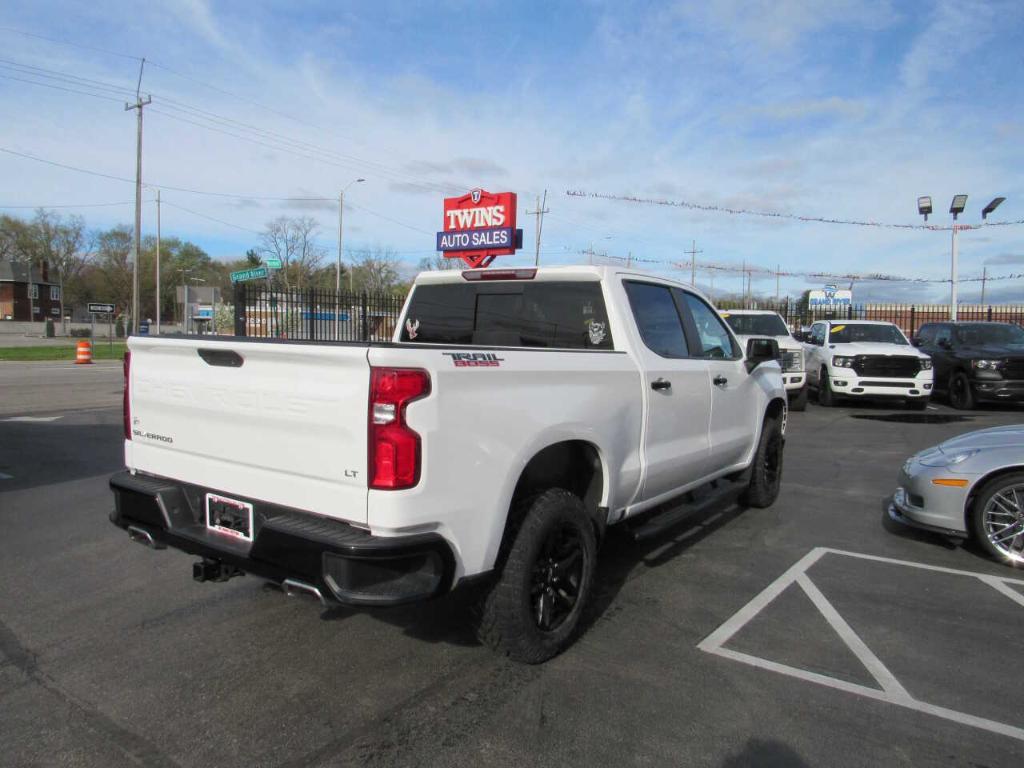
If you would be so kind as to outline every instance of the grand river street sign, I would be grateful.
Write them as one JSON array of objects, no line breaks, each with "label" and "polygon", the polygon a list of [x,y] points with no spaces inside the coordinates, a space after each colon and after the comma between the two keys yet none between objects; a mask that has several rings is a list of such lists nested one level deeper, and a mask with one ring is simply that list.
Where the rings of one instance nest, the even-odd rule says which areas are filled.
[{"label": "grand river street sign", "polygon": [[443,230],[437,233],[436,248],[447,258],[461,258],[471,267],[487,267],[498,255],[511,255],[521,246],[522,232],[516,228],[517,195],[511,192],[491,193],[481,189],[475,189],[465,195],[444,199],[444,219]]},{"label": "grand river street sign", "polygon": [[262,266],[234,272],[230,273],[230,278],[233,283],[267,278],[269,274],[268,268]]}]

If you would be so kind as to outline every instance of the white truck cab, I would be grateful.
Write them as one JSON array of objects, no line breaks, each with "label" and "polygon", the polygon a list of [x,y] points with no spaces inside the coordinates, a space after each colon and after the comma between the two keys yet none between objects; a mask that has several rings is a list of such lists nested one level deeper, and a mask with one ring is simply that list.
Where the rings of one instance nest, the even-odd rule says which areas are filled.
[{"label": "white truck cab", "polygon": [[914,348],[900,329],[892,322],[854,320],[820,320],[811,325],[809,341],[804,345],[809,384],[817,390],[819,403],[826,407],[834,404],[838,398],[901,398],[911,408],[922,410],[926,407],[932,392],[933,380],[932,362],[929,356]]},{"label": "white truck cab", "polygon": [[742,309],[722,310],[720,314],[737,336],[743,346],[752,338],[772,338],[777,341],[781,355],[781,363],[784,383],[791,411],[802,411],[806,409],[808,398],[803,345],[793,337],[784,320],[779,313],[770,310]]}]

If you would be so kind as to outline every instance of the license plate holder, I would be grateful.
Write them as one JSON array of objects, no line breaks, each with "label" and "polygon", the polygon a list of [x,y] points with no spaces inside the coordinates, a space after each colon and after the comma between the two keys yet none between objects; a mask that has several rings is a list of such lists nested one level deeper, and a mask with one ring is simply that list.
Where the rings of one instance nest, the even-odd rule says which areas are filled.
[{"label": "license plate holder", "polygon": [[211,493],[207,493],[205,497],[205,507],[206,525],[208,529],[231,536],[242,541],[252,542],[253,536],[253,506],[249,503]]}]

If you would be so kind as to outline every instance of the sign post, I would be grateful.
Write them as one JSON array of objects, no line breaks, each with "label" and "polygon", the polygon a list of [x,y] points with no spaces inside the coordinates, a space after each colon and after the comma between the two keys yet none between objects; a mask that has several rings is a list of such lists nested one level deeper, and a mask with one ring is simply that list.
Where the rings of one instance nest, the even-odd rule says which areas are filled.
[{"label": "sign post", "polygon": [[115,311],[115,305],[112,303],[88,302],[87,309],[91,316],[91,328],[90,337],[95,343],[95,323],[97,314],[106,314],[108,321],[108,348],[112,351],[112,346],[113,324],[112,318]]},{"label": "sign post", "polygon": [[517,195],[511,192],[491,193],[481,189],[475,189],[465,195],[444,199],[443,230],[437,233],[436,248],[447,258],[460,258],[471,268],[488,267],[497,256],[514,254],[522,245],[522,229],[516,229]]}]

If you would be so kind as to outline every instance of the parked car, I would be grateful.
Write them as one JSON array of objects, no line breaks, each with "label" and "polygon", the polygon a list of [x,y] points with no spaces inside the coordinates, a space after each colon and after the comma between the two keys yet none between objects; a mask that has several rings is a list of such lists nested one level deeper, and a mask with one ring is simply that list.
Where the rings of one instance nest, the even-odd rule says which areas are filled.
[{"label": "parked car", "polygon": [[816,388],[819,405],[832,406],[839,398],[899,398],[905,400],[909,408],[925,410],[930,397],[933,383],[931,358],[913,347],[898,327],[891,322],[851,320],[828,320],[812,323],[809,340],[805,347],[807,374],[810,386]]},{"label": "parked car", "polygon": [[776,312],[768,310],[723,310],[721,314],[740,340],[741,344],[746,344],[750,338],[775,338],[780,349],[784,383],[789,401],[789,408],[793,411],[804,411],[807,406],[808,397],[804,361],[803,345],[794,338],[782,317]]},{"label": "parked car", "polygon": [[1010,565],[1024,565],[1024,425],[1011,425],[975,431],[952,439],[911,457],[903,466],[889,512],[896,521],[949,536],[961,538],[972,537],[994,558]]},{"label": "parked car", "polygon": [[1015,324],[994,322],[935,322],[922,325],[913,343],[933,359],[936,391],[946,392],[952,407],[968,410],[983,402],[1024,402],[1024,329]]},{"label": "parked car", "polygon": [[684,285],[642,273],[597,267],[428,272],[417,277],[392,343],[339,343],[221,338],[132,337],[125,360],[124,441],[126,470],[110,479],[117,506],[111,520],[137,541],[157,548],[171,546],[202,558],[192,566],[195,579],[221,581],[245,572],[280,583],[286,593],[305,593],[329,602],[377,606],[430,598],[472,579],[487,586],[479,630],[483,640],[514,659],[540,663],[570,643],[592,586],[597,545],[609,524],[628,524],[636,537],[651,535],[672,521],[679,509],[658,513],[659,504],[686,495],[692,509],[737,492],[750,507],[771,506],[779,492],[787,408],[775,340],[753,338],[744,349],[705,297]]}]

